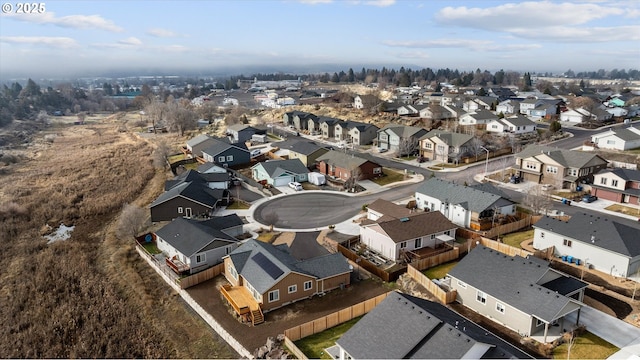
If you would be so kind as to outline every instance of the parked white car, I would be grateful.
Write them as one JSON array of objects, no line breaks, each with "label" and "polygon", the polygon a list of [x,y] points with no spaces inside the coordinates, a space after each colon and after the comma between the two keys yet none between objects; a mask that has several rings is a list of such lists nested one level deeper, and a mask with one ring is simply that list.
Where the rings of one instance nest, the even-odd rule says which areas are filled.
[{"label": "parked white car", "polygon": [[253,150],[252,150],[250,154],[251,158],[256,157],[260,155],[261,155],[261,150],[259,149],[255,149]]},{"label": "parked white car", "polygon": [[288,186],[296,191],[302,191],[303,189],[302,185],[300,183],[296,182],[290,182],[289,181]]}]

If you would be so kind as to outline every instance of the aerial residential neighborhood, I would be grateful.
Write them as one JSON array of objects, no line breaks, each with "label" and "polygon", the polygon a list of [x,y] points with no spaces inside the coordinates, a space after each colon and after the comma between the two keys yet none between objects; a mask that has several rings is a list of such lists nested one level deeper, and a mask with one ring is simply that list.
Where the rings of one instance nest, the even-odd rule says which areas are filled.
[{"label": "aerial residential neighborhood", "polygon": [[419,359],[592,359],[637,360],[640,355],[640,84],[637,1],[543,1],[281,1],[117,2],[89,0],[72,3],[54,0],[44,3],[3,3],[0,24],[0,255],[0,358]]}]

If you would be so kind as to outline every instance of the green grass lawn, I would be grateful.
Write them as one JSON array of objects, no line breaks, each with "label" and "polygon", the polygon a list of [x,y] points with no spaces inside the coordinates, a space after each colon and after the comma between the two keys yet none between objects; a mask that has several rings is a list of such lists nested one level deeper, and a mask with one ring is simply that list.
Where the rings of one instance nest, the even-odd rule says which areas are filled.
[{"label": "green grass lawn", "polygon": [[[586,333],[576,338],[574,343],[571,348],[570,355],[570,359],[605,359],[620,349],[604,340],[589,332]],[[567,359],[568,344],[565,343],[555,348],[553,352],[553,359]]]},{"label": "green grass lawn", "polygon": [[387,185],[392,183],[401,181],[405,180],[405,176],[404,174],[400,172],[387,169],[386,169],[382,171],[385,176],[377,177],[379,178],[372,179],[373,182],[381,186]]},{"label": "green grass lawn", "polygon": [[181,154],[175,154],[168,157],[168,161],[171,165],[172,164],[178,161],[183,160],[186,158],[184,154],[180,153]]},{"label": "green grass lawn", "polygon": [[239,201],[235,201],[226,207],[228,208],[226,209],[245,210],[250,208],[250,206],[249,205],[243,202]]},{"label": "green grass lawn", "polygon": [[457,265],[458,261],[451,261],[426,270],[422,273],[431,279],[439,279],[444,278],[449,271],[456,265]]},{"label": "green grass lawn", "polygon": [[310,359],[332,359],[332,357],[323,350],[334,345],[336,340],[337,340],[357,322],[362,317],[358,317],[324,331],[304,338],[294,342],[297,347]]},{"label": "green grass lawn", "polygon": [[146,251],[153,255],[161,253],[161,252],[157,247],[155,243],[151,242],[149,243],[143,243],[143,247],[147,250]]},{"label": "green grass lawn", "polygon": [[504,243],[510,245],[514,247],[521,248],[520,243],[524,241],[529,239],[533,239],[534,233],[534,229],[525,231],[512,233],[502,236],[501,238]]}]

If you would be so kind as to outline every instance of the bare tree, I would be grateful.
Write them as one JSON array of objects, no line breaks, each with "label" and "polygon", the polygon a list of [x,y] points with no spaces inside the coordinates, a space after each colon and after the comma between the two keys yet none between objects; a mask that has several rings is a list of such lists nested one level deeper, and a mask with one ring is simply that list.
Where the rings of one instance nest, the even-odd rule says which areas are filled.
[{"label": "bare tree", "polygon": [[478,156],[486,152],[485,151],[484,148],[483,150],[484,145],[483,141],[479,138],[478,137],[474,137],[470,142],[470,148],[469,148],[472,154],[476,157],[476,161],[478,160]]},{"label": "bare tree", "polygon": [[403,157],[401,156],[406,155],[408,156],[416,152],[417,152],[418,148],[419,142],[415,137],[403,137],[399,139],[398,150],[398,157]]},{"label": "bare tree", "polygon": [[589,112],[588,116],[584,115],[584,121],[588,122],[592,120],[591,116],[597,107],[598,105],[594,100],[588,97],[580,96],[581,97],[576,97],[570,101],[570,105],[575,109],[581,108]]},{"label": "bare tree", "polygon": [[279,221],[279,217],[277,213],[274,211],[268,213],[263,216],[263,220],[264,220],[266,225],[269,225],[269,231],[272,232],[275,225]]},{"label": "bare tree", "polygon": [[122,211],[116,225],[116,235],[121,239],[126,239],[137,236],[149,223],[149,214],[146,210],[131,204],[126,203],[123,207]]},{"label": "bare tree", "polygon": [[165,167],[168,162],[168,158],[171,154],[171,149],[165,141],[161,141],[157,143],[157,144],[155,149],[153,153],[153,161],[154,167],[161,169]]},{"label": "bare tree", "polygon": [[350,171],[350,176],[345,183],[345,188],[348,189],[355,189],[358,184],[358,180],[362,179],[362,171],[360,167],[358,166],[354,166]]},{"label": "bare tree", "polygon": [[535,213],[542,213],[550,210],[551,204],[552,204],[550,195],[539,184],[529,189],[529,190],[523,200],[523,204],[531,209]]},{"label": "bare tree", "polygon": [[188,130],[196,129],[196,114],[188,108],[179,107],[170,113],[170,118],[171,128],[179,132],[180,136],[184,136],[184,132]]}]

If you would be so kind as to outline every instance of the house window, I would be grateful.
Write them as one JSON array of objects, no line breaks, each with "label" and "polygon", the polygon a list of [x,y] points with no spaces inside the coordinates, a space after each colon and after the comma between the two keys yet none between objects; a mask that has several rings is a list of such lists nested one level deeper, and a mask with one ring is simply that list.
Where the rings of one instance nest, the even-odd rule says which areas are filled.
[{"label": "house window", "polygon": [[227,255],[231,252],[231,248],[230,246],[226,246],[228,247],[225,247],[225,254]]},{"label": "house window", "polygon": [[229,272],[231,275],[235,280],[238,280],[238,275],[234,267],[229,264],[228,268]]},{"label": "house window", "polygon": [[233,155],[230,155],[226,156],[226,161],[229,162],[233,161]]},{"label": "house window", "polygon": [[289,294],[297,292],[297,285],[292,285],[288,286],[288,292]]},{"label": "house window", "polygon": [[569,171],[569,175],[572,176],[577,176],[578,172],[578,170],[576,169],[570,169]]},{"label": "house window", "polygon": [[607,144],[610,145],[611,145],[615,144],[615,140],[607,140]]},{"label": "house window", "polygon": [[432,149],[432,144],[430,143],[425,143],[425,146],[423,146],[427,149]]},{"label": "house window", "polygon": [[276,290],[270,291],[268,294],[268,300],[270,303],[273,302],[279,301],[279,291],[277,288]]},{"label": "house window", "polygon": [[543,232],[541,232],[540,235],[541,238],[544,238],[545,237],[545,233]]},{"label": "house window", "polygon": [[415,248],[417,249],[421,247],[421,238],[417,238],[419,239],[415,239],[414,249]]},{"label": "house window", "polygon": [[603,178],[605,177],[601,178],[600,183],[602,185],[606,185],[607,183],[607,178]]},{"label": "house window", "polygon": [[178,213],[181,214],[183,213],[183,207],[178,207],[177,210]]},{"label": "house window", "polygon": [[546,172],[548,173],[557,174],[558,172],[558,168],[554,166],[547,166],[546,168]]},{"label": "house window", "polygon": [[304,291],[307,291],[312,289],[312,281],[308,281],[304,282]]},{"label": "house window", "polygon": [[545,324],[542,320],[536,318],[536,327],[537,327],[541,326]]},{"label": "house window", "polygon": [[373,174],[381,174],[382,172],[382,168],[378,167],[373,169]]},{"label": "house window", "polygon": [[435,234],[431,234],[430,237],[430,239],[433,239],[431,240],[435,239]]},{"label": "house window", "polygon": [[225,156],[219,156],[218,161],[222,163],[223,162],[225,162]]},{"label": "house window", "polygon": [[497,304],[496,302],[496,311],[497,311],[503,314],[505,313],[505,306],[502,304],[498,302]]},{"label": "house window", "polygon": [[450,236],[450,230],[448,230],[444,232],[444,234]]},{"label": "house window", "polygon": [[536,169],[536,165],[535,163],[527,162],[526,161],[525,166],[528,169]]},{"label": "house window", "polygon": [[463,282],[459,280],[457,280],[457,283],[460,288],[462,288],[466,289],[467,287],[466,283]]},{"label": "house window", "polygon": [[406,242],[402,242],[401,241],[400,246],[401,249],[406,248],[407,244]]},{"label": "house window", "polygon": [[563,245],[568,247],[572,247],[572,242],[571,240],[563,239]]},{"label": "house window", "polygon": [[486,304],[486,294],[478,290],[476,300],[481,303],[484,304]]},{"label": "house window", "polygon": [[202,263],[206,261],[206,255],[204,254],[199,254],[197,255],[196,256],[196,264]]},{"label": "house window", "polygon": [[612,181],[611,186],[613,187],[617,187],[618,183],[618,180],[614,179],[612,179]]}]

